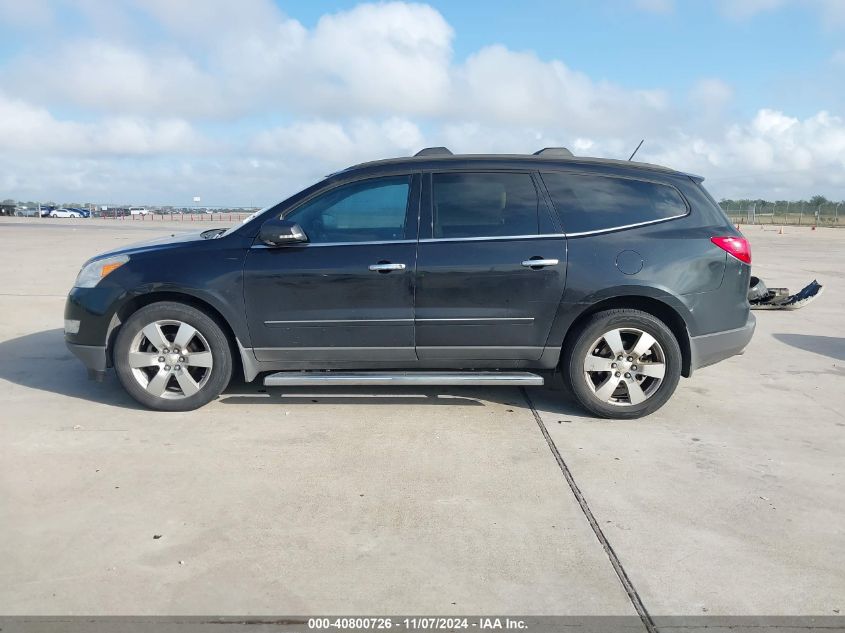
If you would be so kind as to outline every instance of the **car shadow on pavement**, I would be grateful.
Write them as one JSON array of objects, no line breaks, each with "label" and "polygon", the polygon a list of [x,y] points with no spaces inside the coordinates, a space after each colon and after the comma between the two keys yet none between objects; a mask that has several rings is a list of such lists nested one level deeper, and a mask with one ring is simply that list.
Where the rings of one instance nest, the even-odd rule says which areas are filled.
[{"label": "car shadow on pavement", "polygon": [[[427,386],[423,387],[382,386],[263,387],[260,377],[253,383],[233,380],[218,401],[224,404],[257,404],[280,405],[284,404],[379,405],[465,406],[476,407],[492,403],[521,409],[529,407],[522,392],[518,387]],[[547,386],[541,389],[548,391],[554,390],[552,413],[571,415],[584,415],[562,390]],[[532,394],[535,388],[529,388],[527,393]],[[544,408],[549,410],[548,403],[544,402]]]},{"label": "car shadow on pavement", "polygon": [[825,336],[785,333],[776,333],[772,336],[779,341],[796,348],[822,355],[836,360],[845,361],[845,338]]},{"label": "car shadow on pavement", "polygon": [[108,372],[102,383],[88,379],[85,367],[65,346],[63,329],[58,328],[28,334],[0,342],[0,379],[29,388],[108,405],[137,409],[142,409],[120,386],[113,372]]},{"label": "car shadow on pavement", "polygon": [[253,384],[230,385],[221,397],[220,402],[227,404],[299,404],[317,403],[341,405],[417,405],[484,406],[484,401],[472,396],[464,387],[463,393],[444,391],[449,388],[425,387],[383,387],[379,388],[354,386],[309,388],[305,387],[264,387],[259,383]]},{"label": "car shadow on pavement", "polygon": [[[242,377],[235,376],[219,398],[222,404],[302,404],[367,405],[484,406],[489,402],[516,408],[527,408],[528,404],[521,390],[514,387],[481,387],[459,386],[425,387],[366,387],[362,386],[330,387],[263,387],[260,378],[252,383],[245,383]],[[113,371],[107,371],[103,382],[89,381],[85,368],[65,346],[63,329],[58,328],[28,334],[0,342],[0,380],[30,388],[97,403],[134,409],[144,409],[124,391]],[[555,390],[554,413],[567,414],[578,414],[580,409],[561,391]],[[535,388],[529,388],[528,393],[533,393]]]}]

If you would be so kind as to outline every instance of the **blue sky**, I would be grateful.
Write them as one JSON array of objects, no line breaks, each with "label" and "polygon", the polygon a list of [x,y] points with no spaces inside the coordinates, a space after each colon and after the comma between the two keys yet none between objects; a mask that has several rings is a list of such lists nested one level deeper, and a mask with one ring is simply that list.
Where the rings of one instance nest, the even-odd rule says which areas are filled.
[{"label": "blue sky", "polygon": [[266,204],[348,163],[413,152],[425,145],[449,144],[455,151],[520,152],[562,143],[582,154],[619,157],[645,137],[641,158],[703,174],[716,197],[795,198],[820,193],[835,199],[845,199],[845,0],[615,0],[571,1],[378,3],[253,0],[0,0],[0,197],[178,204],[200,192],[209,204]]}]

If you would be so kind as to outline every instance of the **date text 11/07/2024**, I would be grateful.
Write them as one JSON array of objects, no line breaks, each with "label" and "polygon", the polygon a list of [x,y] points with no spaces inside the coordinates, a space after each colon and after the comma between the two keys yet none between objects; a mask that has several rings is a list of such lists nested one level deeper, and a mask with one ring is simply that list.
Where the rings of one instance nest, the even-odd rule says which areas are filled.
[{"label": "date text 11/07/2024", "polygon": [[309,618],[307,625],[309,630],[389,630],[394,629],[417,630],[525,630],[528,626],[524,620],[514,618],[486,617],[471,618],[451,617],[412,617],[397,619],[386,617],[351,617],[349,618]]}]

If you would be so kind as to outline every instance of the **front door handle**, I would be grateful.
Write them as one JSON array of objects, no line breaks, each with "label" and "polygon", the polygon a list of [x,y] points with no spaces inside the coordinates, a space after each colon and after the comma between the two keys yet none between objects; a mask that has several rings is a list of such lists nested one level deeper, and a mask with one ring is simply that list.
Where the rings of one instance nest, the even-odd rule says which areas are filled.
[{"label": "front door handle", "polygon": [[372,264],[368,267],[370,271],[379,272],[388,272],[396,270],[404,270],[406,267],[406,265],[402,263],[391,263],[381,262],[376,264]]},{"label": "front door handle", "polygon": [[522,267],[533,268],[541,268],[549,266],[554,266],[559,264],[559,259],[529,259],[522,262]]}]

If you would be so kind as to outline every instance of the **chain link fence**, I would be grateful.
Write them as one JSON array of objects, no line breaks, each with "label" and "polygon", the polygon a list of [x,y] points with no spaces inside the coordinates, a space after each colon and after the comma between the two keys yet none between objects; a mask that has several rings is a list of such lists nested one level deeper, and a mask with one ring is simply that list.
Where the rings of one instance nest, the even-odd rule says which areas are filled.
[{"label": "chain link fence", "polygon": [[11,204],[0,207],[0,215],[48,219],[52,218],[103,219],[122,221],[151,222],[240,222],[252,215],[260,207],[214,207],[192,208],[149,208],[91,205],[62,207],[58,205],[15,206]]},{"label": "chain link fence", "polygon": [[816,206],[801,202],[773,203],[719,203],[722,208],[734,224],[757,224],[823,226],[832,227],[845,226],[845,220],[840,219],[845,210],[845,203],[827,203]]}]

